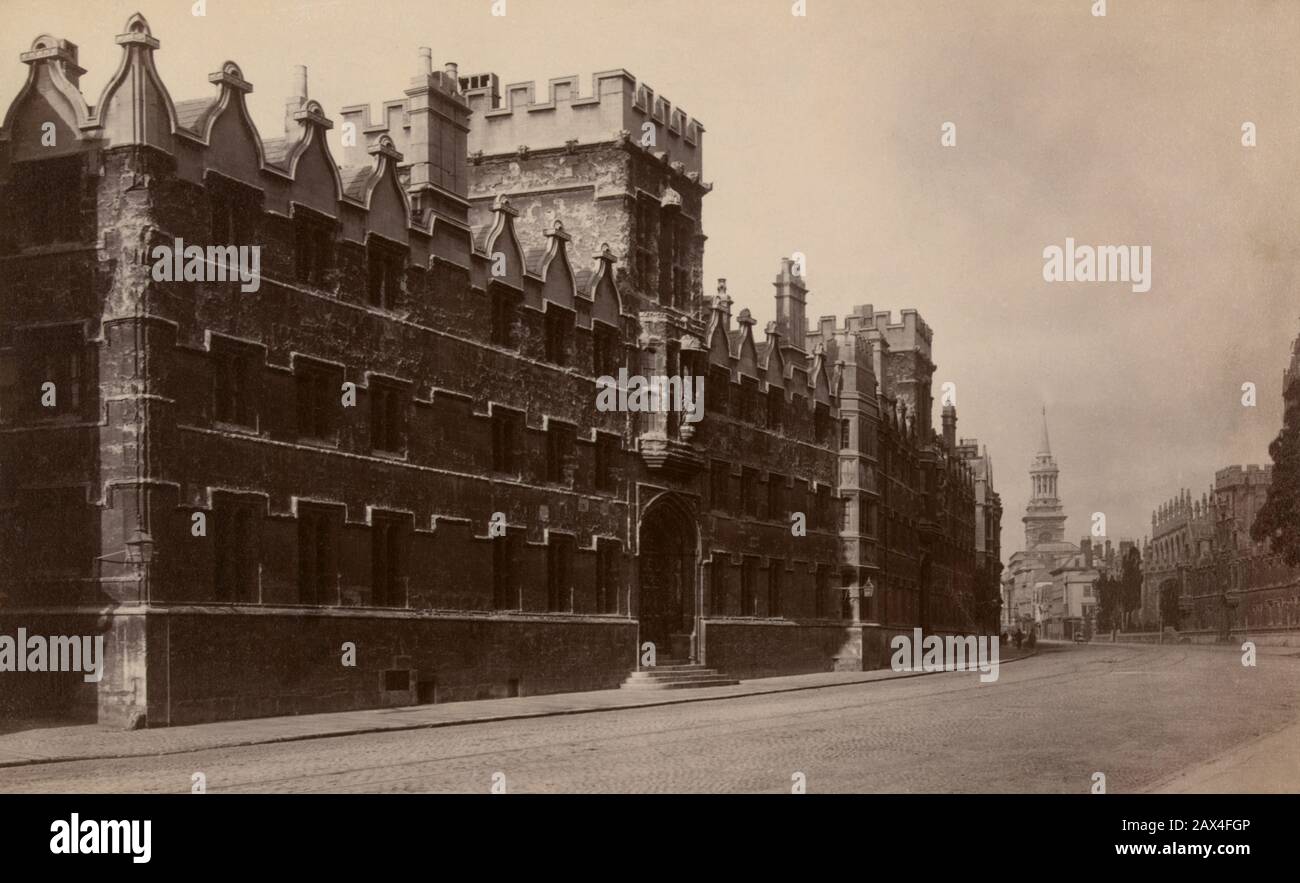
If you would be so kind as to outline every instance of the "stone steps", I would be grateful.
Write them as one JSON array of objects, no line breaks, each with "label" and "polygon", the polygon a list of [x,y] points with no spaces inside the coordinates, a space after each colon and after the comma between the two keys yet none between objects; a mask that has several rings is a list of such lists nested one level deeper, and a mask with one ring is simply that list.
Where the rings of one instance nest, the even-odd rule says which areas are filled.
[{"label": "stone steps", "polygon": [[641,691],[681,689],[703,687],[733,685],[739,682],[701,664],[675,660],[665,660],[663,664],[652,667],[641,667],[631,673],[622,685],[623,688]]}]

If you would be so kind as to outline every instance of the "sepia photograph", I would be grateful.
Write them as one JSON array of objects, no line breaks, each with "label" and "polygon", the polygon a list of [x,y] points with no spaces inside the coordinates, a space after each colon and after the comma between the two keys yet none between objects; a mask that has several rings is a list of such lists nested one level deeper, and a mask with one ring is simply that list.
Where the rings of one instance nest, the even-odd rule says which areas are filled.
[{"label": "sepia photograph", "polygon": [[[248,825],[251,845],[317,839],[340,812],[389,842],[427,837],[410,814],[433,812],[489,850],[487,827],[625,818],[624,837],[655,815],[734,837],[768,811],[811,838],[853,816],[976,816],[1023,828],[1008,852],[1028,864],[1143,855],[1198,857],[1225,871],[1284,847],[1300,773],[1300,1],[1274,0],[0,0],[0,798],[14,850],[54,864],[190,866],[217,826]],[[999,852],[990,830],[955,842]],[[911,839],[896,817],[873,836]]]}]

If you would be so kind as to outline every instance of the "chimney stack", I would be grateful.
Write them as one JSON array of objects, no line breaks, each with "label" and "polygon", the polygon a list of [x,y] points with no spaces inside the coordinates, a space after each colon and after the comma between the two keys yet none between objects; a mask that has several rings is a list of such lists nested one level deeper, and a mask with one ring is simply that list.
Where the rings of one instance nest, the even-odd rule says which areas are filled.
[{"label": "chimney stack", "polygon": [[290,135],[297,131],[298,125],[294,117],[306,104],[308,96],[307,68],[303,65],[295,65],[292,70],[290,95],[285,99],[284,126],[284,135]]},{"label": "chimney stack", "polygon": [[470,110],[460,92],[456,63],[447,63],[442,71],[434,72],[431,47],[420,47],[418,51],[418,72],[405,92],[409,136],[402,150],[409,170],[408,192],[412,198],[412,208],[421,218],[430,213],[464,223],[467,219],[466,198],[468,191],[467,150]]},{"label": "chimney stack", "polygon": [[807,332],[805,317],[805,307],[807,292],[805,282],[793,260],[789,258],[782,258],[780,272],[775,280],[776,320],[783,339],[788,347],[802,350]]},{"label": "chimney stack", "polygon": [[956,448],[956,430],[957,418],[955,405],[947,404],[942,407],[942,432],[945,445],[948,451],[953,452]]}]

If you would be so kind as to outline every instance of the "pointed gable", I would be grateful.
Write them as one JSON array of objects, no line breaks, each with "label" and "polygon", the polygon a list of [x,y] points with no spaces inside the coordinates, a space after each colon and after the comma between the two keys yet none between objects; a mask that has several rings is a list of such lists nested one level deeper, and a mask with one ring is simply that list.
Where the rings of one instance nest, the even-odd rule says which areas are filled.
[{"label": "pointed gable", "polygon": [[293,116],[302,127],[299,139],[291,145],[284,166],[295,182],[295,201],[333,217],[338,213],[338,202],[342,195],[342,182],[338,168],[330,152],[325,133],[332,127],[332,122],[324,116],[320,104],[313,100]]},{"label": "pointed gable", "polygon": [[[77,65],[77,48],[73,43],[43,34],[33,42],[31,50],[21,55],[22,61],[29,66],[27,79],[6,112],[0,132],[0,141],[10,142],[10,160],[40,159],[70,154],[81,149],[83,130],[91,124],[90,111],[76,84],[84,70]],[[52,147],[43,142],[47,123],[53,123],[55,143]]]},{"label": "pointed gable", "polygon": [[824,351],[822,345],[818,343],[814,356],[813,370],[810,379],[810,384],[814,401],[828,405],[834,405],[830,387],[830,379],[826,370]]},{"label": "pointed gable", "polygon": [[712,299],[709,323],[706,333],[706,340],[710,363],[727,367],[730,372],[732,355],[728,335],[731,302],[726,292],[726,278],[718,278],[717,293]]},{"label": "pointed gable", "polygon": [[752,327],[757,323],[752,317],[748,309],[743,309],[737,320],[741,327],[736,347],[736,356],[738,360],[737,369],[739,373],[758,379],[762,376],[758,364],[758,355],[756,346],[753,339]]},{"label": "pointed gable", "polygon": [[207,146],[203,156],[203,167],[255,187],[262,187],[261,172],[264,162],[262,140],[247,110],[245,96],[253,90],[252,84],[245,80],[238,65],[232,61],[225,61],[221,70],[210,75],[208,80],[218,87],[218,97],[201,122],[200,138]]},{"label": "pointed gable", "polygon": [[719,315],[715,310],[715,316],[710,325],[708,336],[709,359],[711,363],[724,366],[730,370],[731,354],[726,333],[723,328],[723,324],[719,319]]},{"label": "pointed gable", "polygon": [[397,177],[396,166],[402,159],[402,154],[397,151],[390,137],[384,134],[367,152],[376,157],[376,165],[365,186],[362,202],[369,213],[367,228],[370,232],[383,236],[397,242],[407,242],[410,213],[409,200]]},{"label": "pointed gable", "polygon": [[575,300],[576,288],[573,272],[567,257],[567,244],[571,237],[565,232],[562,221],[556,219],[552,230],[546,231],[548,245],[540,264],[538,274],[542,281],[542,296],[544,300],[572,310],[576,308]]},{"label": "pointed gable", "polygon": [[170,153],[174,152],[174,134],[178,128],[175,107],[155,67],[153,53],[160,45],[143,16],[137,13],[127,20],[125,32],[114,39],[123,47],[123,55],[118,69],[105,87],[96,108],[97,119],[105,147],[133,144],[148,144]]},{"label": "pointed gable", "polygon": [[596,266],[588,287],[592,301],[591,315],[593,320],[602,322],[616,328],[620,328],[622,311],[621,297],[617,289],[614,275],[614,264],[617,259],[607,243],[602,243],[601,252],[594,256]]},{"label": "pointed gable", "polygon": [[775,322],[769,322],[766,328],[767,339],[761,367],[764,374],[764,379],[768,385],[784,388],[786,384],[785,377],[785,360],[780,347],[781,338]]},{"label": "pointed gable", "polygon": [[518,211],[512,207],[508,198],[499,194],[494,200],[492,208],[493,216],[483,244],[483,251],[488,258],[490,279],[522,290],[526,267],[525,257],[514,228],[514,220],[518,215]]}]

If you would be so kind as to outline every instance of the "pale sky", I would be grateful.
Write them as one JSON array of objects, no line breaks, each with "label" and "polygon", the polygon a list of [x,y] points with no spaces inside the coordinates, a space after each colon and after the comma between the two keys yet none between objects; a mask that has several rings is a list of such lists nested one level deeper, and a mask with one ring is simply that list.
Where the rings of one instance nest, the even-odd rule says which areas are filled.
[{"label": "pale sky", "polygon": [[[27,74],[17,57],[44,31],[79,44],[86,99],[93,104],[121,56],[113,39],[131,13],[142,11],[162,45],[156,60],[174,100],[210,95],[207,75],[232,58],[256,88],[248,103],[265,138],[277,134],[292,64],[309,66],[310,92],[336,121],[343,105],[399,98],[415,68],[418,46],[432,45],[435,65],[457,61],[462,74],[495,71],[505,83],[578,74],[623,67],[705,124],[704,178],[716,185],[704,208],[706,294],[725,275],[732,296],[762,323],[773,317],[771,282],[781,257],[800,250],[808,257],[809,317],[845,313],[855,304],[918,309],[935,332],[935,386],[956,382],[960,434],[988,444],[1004,506],[1004,555],[1022,547],[1021,525],[1042,406],[1046,404],[1072,541],[1087,533],[1091,512],[1105,512],[1112,539],[1148,534],[1152,507],[1190,485],[1198,498],[1222,465],[1268,462],[1267,445],[1281,426],[1280,381],[1300,319],[1296,272],[1300,249],[1300,53],[1300,1],[1110,0],[1105,18],[1091,16],[1092,0],[807,0],[807,17],[791,16],[791,0],[507,0],[505,17],[491,16],[491,0],[207,0],[205,17],[191,15],[192,0],[0,0],[0,98],[7,106]],[[1152,246],[1153,285],[1145,294],[1122,283],[1044,283],[1042,250],[1068,237],[1082,244]],[[1244,382],[1258,385],[1258,407],[1240,405]],[[956,124],[957,146],[940,147],[941,126]],[[1241,146],[1241,126],[1256,125],[1258,147]]]}]

